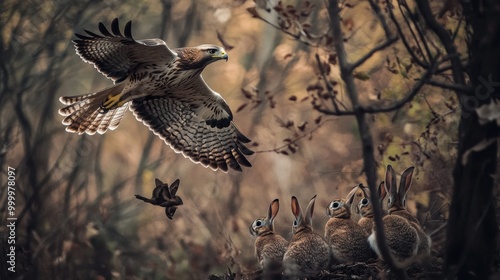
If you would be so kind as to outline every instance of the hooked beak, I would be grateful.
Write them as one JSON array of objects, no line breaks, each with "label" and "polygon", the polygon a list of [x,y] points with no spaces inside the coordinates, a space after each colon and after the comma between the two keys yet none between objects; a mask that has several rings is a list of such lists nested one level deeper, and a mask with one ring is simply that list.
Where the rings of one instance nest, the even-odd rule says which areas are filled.
[{"label": "hooked beak", "polygon": [[228,54],[224,51],[226,50],[221,50],[218,54],[212,56],[213,58],[226,59],[224,60],[228,61]]}]

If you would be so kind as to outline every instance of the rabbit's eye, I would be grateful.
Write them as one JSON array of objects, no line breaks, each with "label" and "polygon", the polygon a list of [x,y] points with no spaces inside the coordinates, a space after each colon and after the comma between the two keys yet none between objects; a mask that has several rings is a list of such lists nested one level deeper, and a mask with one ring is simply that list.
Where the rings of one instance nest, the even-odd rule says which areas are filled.
[{"label": "rabbit's eye", "polygon": [[258,227],[262,225],[262,223],[259,219],[258,221],[256,221],[255,225]]},{"label": "rabbit's eye", "polygon": [[367,205],[368,203],[368,199],[364,198],[363,199],[361,203],[363,205]]},{"label": "rabbit's eye", "polygon": [[296,220],[294,220],[293,225],[295,227],[298,225]]},{"label": "rabbit's eye", "polygon": [[333,202],[332,204],[332,208],[335,209],[339,208],[340,207],[340,203],[338,202]]}]

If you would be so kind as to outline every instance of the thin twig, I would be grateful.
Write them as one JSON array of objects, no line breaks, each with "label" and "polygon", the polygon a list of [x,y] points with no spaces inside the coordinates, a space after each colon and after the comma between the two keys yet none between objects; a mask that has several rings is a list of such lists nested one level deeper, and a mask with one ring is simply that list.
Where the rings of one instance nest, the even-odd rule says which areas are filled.
[{"label": "thin twig", "polygon": [[398,40],[398,37],[393,37],[388,39],[384,42],[373,48],[367,53],[355,62],[351,64],[350,65],[349,70],[350,72],[354,71],[354,69],[358,67],[368,60],[370,58],[376,53],[388,47],[394,43]]},{"label": "thin twig", "polygon": [[403,43],[405,47],[415,63],[416,63],[423,68],[426,69],[430,66],[428,63],[423,61],[415,54],[405,36],[405,34],[402,30],[401,26],[397,20],[393,10],[393,6],[391,1],[390,0],[386,0],[389,12],[390,17],[392,21],[395,25],[397,32]]},{"label": "thin twig", "polygon": [[410,101],[418,94],[420,90],[427,82],[434,73],[437,68],[437,56],[433,62],[430,68],[424,74],[414,86],[409,93],[405,95],[405,97],[399,100],[388,106],[384,107],[371,106],[364,108],[365,112],[370,113],[375,113],[388,112],[396,110],[400,108]]},{"label": "thin twig", "polygon": [[387,39],[394,37],[391,31],[390,30],[384,15],[383,14],[380,8],[377,3],[376,4],[374,0],[369,0],[369,3],[372,9],[377,17],[383,28]]},{"label": "thin twig", "polygon": [[350,99],[356,118],[358,125],[358,130],[361,138],[363,158],[363,168],[367,178],[367,182],[371,193],[376,195],[372,195],[371,200],[373,206],[375,227],[378,246],[385,261],[395,272],[399,279],[407,279],[406,271],[398,267],[394,262],[388,248],[382,222],[382,211],[376,189],[376,164],[374,154],[374,147],[373,140],[371,135],[370,128],[366,122],[365,113],[362,109],[359,103],[357,88],[355,84],[353,75],[350,71],[343,39],[339,14],[340,13],[338,0],[332,0],[327,8],[330,20],[330,24],[334,39],[333,43],[337,54],[339,63],[341,76],[345,83],[347,93]]},{"label": "thin twig", "polygon": [[315,55],[318,67],[322,76],[324,82],[332,100],[332,103],[336,112],[339,112],[340,110],[336,102],[336,95],[334,94],[333,87],[326,77],[326,72],[325,72],[322,64],[318,54]]},{"label": "thin twig", "polygon": [[450,84],[437,81],[430,79],[427,82],[427,84],[445,89],[453,90],[454,91],[464,93],[469,93],[473,92],[473,88],[466,86],[455,84]]},{"label": "thin twig", "polygon": [[[427,54],[428,60],[425,61],[429,61],[432,57],[433,56],[427,43],[427,39],[423,33],[422,29],[419,23],[415,18],[406,1],[404,0],[400,0],[402,1],[398,1],[400,7],[403,6],[406,10],[407,13],[410,17],[410,19],[418,34],[420,39],[421,40],[417,39],[413,33],[412,31],[412,33],[416,42],[422,41],[421,42],[424,47]],[[407,18],[403,12],[403,16],[407,22],[407,23],[410,28],[410,25],[407,20]],[[422,51],[421,48],[420,51]]]},{"label": "thin twig", "polygon": [[405,13],[402,8],[403,6],[398,1],[398,7],[402,17],[403,17],[404,21],[406,24],[410,32],[411,36],[412,37],[413,37],[414,42],[423,58],[423,60],[427,63],[429,62],[425,56],[424,57],[424,52],[418,39],[414,31],[414,29],[412,25],[405,14]]},{"label": "thin twig", "polygon": [[256,152],[254,153],[261,153],[274,152],[278,152],[283,149],[287,147],[291,144],[295,144],[296,143],[300,140],[306,137],[311,135],[323,125],[328,122],[337,120],[335,119],[328,119],[321,122],[315,127],[308,132],[298,136],[296,138],[292,139],[286,144],[283,145],[276,148],[265,150],[254,151]]}]

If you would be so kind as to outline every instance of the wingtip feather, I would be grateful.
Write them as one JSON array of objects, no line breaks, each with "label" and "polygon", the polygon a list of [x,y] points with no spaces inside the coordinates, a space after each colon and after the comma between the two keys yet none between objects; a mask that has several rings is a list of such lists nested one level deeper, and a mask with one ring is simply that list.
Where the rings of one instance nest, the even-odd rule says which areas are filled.
[{"label": "wingtip feather", "polygon": [[119,37],[123,37],[119,28],[119,22],[118,18],[116,18],[112,21],[111,28],[111,29],[114,35]]}]

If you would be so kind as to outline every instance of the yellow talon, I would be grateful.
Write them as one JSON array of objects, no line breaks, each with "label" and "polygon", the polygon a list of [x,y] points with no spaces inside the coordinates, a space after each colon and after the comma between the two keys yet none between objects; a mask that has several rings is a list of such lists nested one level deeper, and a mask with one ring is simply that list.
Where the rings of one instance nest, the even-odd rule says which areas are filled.
[{"label": "yellow talon", "polygon": [[126,101],[122,101],[121,98],[122,97],[121,94],[116,94],[118,95],[112,95],[108,96],[104,102],[103,101],[102,108],[109,110],[115,108],[121,107]]}]

